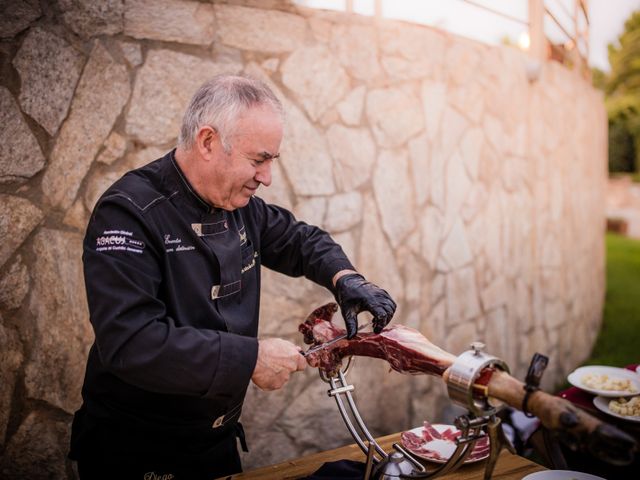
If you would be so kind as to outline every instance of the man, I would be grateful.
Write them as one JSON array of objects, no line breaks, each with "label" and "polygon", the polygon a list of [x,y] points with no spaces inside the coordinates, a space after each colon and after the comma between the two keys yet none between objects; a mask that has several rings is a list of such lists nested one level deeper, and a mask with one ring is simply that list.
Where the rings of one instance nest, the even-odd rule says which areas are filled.
[{"label": "man", "polygon": [[379,332],[392,318],[396,305],[386,292],[358,275],[340,247],[322,230],[295,220],[290,212],[254,197],[259,185],[271,185],[271,163],[278,158],[283,128],[281,103],[262,82],[235,76],[219,76],[202,86],[193,97],[184,117],[177,148],[162,158],[124,176],[104,193],[94,210],[85,236],[83,261],[88,302],[95,340],[89,355],[83,390],[83,405],[74,417],[70,457],[77,460],[80,478],[191,479],[214,477],[241,471],[236,436],[246,448],[239,418],[249,380],[265,391],[283,387],[291,374],[307,366],[298,346],[279,338],[257,339],[261,265],[292,276],[304,276],[335,292],[351,337],[357,332],[357,313],[367,309],[374,317],[374,329]]}]

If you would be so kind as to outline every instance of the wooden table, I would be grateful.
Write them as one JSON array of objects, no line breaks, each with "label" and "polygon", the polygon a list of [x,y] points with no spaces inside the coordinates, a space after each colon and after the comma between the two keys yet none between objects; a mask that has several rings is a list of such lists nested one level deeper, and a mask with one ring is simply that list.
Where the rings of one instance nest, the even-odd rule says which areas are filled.
[{"label": "wooden table", "polygon": [[[355,443],[344,447],[318,453],[276,464],[260,468],[240,474],[220,478],[227,480],[253,479],[268,480],[280,480],[297,479],[309,475],[314,472],[325,462],[347,459],[365,462],[366,456]],[[545,468],[526,459],[503,450],[500,455],[493,474],[493,480],[520,480],[528,474],[545,469]],[[439,478],[445,479],[470,480],[483,480],[485,460],[475,463],[466,465],[455,471]],[[400,442],[400,433],[396,433],[376,439],[381,447],[388,452],[392,450],[392,444]]]}]

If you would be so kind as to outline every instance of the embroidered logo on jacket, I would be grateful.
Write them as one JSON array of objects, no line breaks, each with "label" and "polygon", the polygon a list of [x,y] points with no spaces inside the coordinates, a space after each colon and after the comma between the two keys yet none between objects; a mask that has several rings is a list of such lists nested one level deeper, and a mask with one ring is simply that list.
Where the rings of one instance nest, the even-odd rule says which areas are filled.
[{"label": "embroidered logo on jacket", "polygon": [[195,247],[190,245],[186,246],[182,244],[182,239],[179,237],[172,237],[171,234],[164,234],[164,242],[166,246],[166,252],[169,253],[187,251],[195,250]]},{"label": "embroidered logo on jacket", "polygon": [[113,251],[125,251],[135,253],[143,253],[145,246],[145,242],[133,238],[133,232],[122,230],[105,230],[102,235],[96,238],[96,252]]}]

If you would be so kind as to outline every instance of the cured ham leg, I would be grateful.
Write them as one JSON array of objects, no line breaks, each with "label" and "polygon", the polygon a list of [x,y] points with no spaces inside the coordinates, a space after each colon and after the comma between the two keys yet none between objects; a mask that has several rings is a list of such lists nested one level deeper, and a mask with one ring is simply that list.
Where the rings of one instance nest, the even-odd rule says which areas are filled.
[{"label": "cured ham leg", "polygon": [[[457,357],[434,345],[416,330],[398,324],[386,327],[380,334],[359,332],[351,341],[344,339],[306,356],[309,365],[321,369],[330,376],[339,370],[343,358],[351,355],[372,357],[386,360],[394,370],[406,374],[429,374],[442,377],[446,381],[449,374],[449,368]],[[631,462],[638,447],[634,439],[611,425],[606,424],[577,408],[568,401],[537,390],[529,396],[527,408],[548,429],[557,431],[563,441],[573,447],[585,447],[600,458],[614,464],[626,464]],[[476,383],[487,386],[475,393],[482,396],[488,391],[488,396],[497,399],[514,408],[521,410],[525,394],[524,384],[505,372],[488,368],[483,370]],[[306,343],[313,346],[322,344],[344,333],[343,329],[332,323],[331,319],[338,308],[334,302],[316,309],[299,327]]]}]

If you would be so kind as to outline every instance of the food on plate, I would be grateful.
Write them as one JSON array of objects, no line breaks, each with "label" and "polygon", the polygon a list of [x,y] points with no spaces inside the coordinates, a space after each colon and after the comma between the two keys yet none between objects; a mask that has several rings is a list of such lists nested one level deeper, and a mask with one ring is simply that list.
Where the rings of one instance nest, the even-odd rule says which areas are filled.
[{"label": "food on plate", "polygon": [[615,377],[611,377],[606,374],[601,374],[592,373],[582,376],[581,381],[584,386],[597,390],[626,392],[635,393],[638,391],[632,383],[630,379],[627,379]]},{"label": "food on plate", "polygon": [[640,396],[637,396],[630,399],[622,398],[614,399],[609,402],[609,409],[613,412],[623,416],[640,416]]},{"label": "food on plate", "polygon": [[[461,432],[453,426],[433,425],[425,421],[419,435],[416,430],[403,432],[401,435],[401,442],[409,451],[421,457],[439,462],[445,462],[452,456],[456,448],[455,438],[461,436]],[[477,441],[468,457],[466,458],[466,462],[471,462],[479,460],[488,456],[490,448],[489,438],[486,436]]]}]

